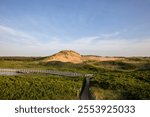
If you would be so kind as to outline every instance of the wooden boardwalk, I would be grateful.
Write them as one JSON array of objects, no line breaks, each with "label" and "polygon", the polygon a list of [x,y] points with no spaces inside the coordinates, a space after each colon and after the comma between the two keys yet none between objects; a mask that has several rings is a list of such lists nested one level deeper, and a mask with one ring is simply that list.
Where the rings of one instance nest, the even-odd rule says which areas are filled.
[{"label": "wooden boardwalk", "polygon": [[84,83],[83,91],[80,97],[81,100],[90,100],[90,93],[89,89],[90,85],[90,78],[86,78],[85,85]]},{"label": "wooden boardwalk", "polygon": [[0,68],[0,72],[9,72],[24,73],[41,73],[48,74],[57,75],[64,76],[77,77],[81,76],[82,77],[90,76],[91,75],[92,77],[92,74],[84,74],[73,72],[61,71],[51,70],[47,70],[33,69],[19,69],[5,68]]}]

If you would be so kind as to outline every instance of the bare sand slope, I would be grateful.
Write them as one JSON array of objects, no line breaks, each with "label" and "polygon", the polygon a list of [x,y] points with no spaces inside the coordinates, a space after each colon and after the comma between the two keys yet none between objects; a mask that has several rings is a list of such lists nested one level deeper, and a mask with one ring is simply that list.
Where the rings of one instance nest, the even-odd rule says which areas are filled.
[{"label": "bare sand slope", "polygon": [[76,63],[81,63],[85,61],[111,61],[120,60],[124,58],[114,57],[105,57],[90,55],[81,55],[78,53],[74,51],[70,50],[64,50],[62,51],[61,51],[51,56],[50,56],[43,60],[45,62],[55,61],[68,62],[74,63],[78,64]]}]

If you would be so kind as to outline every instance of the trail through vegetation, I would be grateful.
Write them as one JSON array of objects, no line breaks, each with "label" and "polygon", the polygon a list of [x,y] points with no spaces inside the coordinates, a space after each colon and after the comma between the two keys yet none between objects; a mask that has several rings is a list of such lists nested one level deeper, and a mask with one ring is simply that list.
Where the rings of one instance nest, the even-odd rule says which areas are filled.
[{"label": "trail through vegetation", "polygon": [[[150,99],[150,57],[134,57],[124,58],[123,60],[111,61],[86,61],[80,64],[66,63],[61,62],[57,61],[47,62],[42,62],[43,58],[33,59],[24,58],[24,61],[16,58],[10,59],[9,57],[3,58],[0,57],[0,68],[34,68],[44,70],[51,70],[66,71],[75,72],[83,74],[94,74],[94,76],[91,80],[90,85],[90,90],[96,99]],[[82,77],[78,77],[74,78],[62,76],[47,75],[35,74],[29,74],[27,75],[3,76],[2,74],[0,77],[0,99],[79,99],[79,94],[81,90],[83,79]]]}]

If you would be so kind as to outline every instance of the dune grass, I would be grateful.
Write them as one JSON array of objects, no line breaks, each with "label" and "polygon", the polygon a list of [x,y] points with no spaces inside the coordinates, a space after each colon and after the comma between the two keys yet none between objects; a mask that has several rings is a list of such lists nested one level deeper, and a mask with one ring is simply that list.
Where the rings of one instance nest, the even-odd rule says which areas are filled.
[{"label": "dune grass", "polygon": [[[91,73],[95,75],[91,80],[91,90],[97,99],[150,99],[150,57],[132,57],[123,59],[125,60],[111,61],[100,62],[94,61],[87,61],[81,64],[65,63],[56,61],[52,62],[42,62],[42,59],[34,59],[30,60],[26,59],[24,60],[10,59],[0,59],[0,68],[27,68],[44,69],[64,71],[69,71],[83,73]],[[75,95],[76,95],[79,90],[82,86],[82,80],[74,81],[75,79],[69,79],[65,77],[60,78],[56,76],[48,76],[36,74],[30,76],[26,75],[16,76],[0,76],[1,84],[0,86],[1,90],[1,95],[7,94],[0,99],[77,99]],[[26,92],[24,96],[17,98],[11,95],[22,95],[21,91]],[[27,93],[28,91],[36,93],[32,97],[28,97]],[[13,85],[11,79],[15,80],[16,79],[15,83],[19,82],[21,84]],[[28,89],[31,84],[27,83],[28,81],[32,82],[32,88],[30,90]],[[69,86],[69,88],[63,90],[64,86]],[[3,84],[8,84],[10,83],[12,84],[4,87]],[[17,94],[15,92],[15,87],[18,88]],[[6,88],[8,92],[12,92],[12,94],[8,93],[5,93]],[[44,92],[41,91],[40,87],[43,87]],[[54,89],[49,86],[55,87]],[[39,96],[35,97],[35,95],[39,95]],[[50,90],[51,94],[48,92]],[[38,93],[40,91],[40,95]],[[54,80],[57,79],[58,81]],[[26,86],[26,88],[23,87]]]}]

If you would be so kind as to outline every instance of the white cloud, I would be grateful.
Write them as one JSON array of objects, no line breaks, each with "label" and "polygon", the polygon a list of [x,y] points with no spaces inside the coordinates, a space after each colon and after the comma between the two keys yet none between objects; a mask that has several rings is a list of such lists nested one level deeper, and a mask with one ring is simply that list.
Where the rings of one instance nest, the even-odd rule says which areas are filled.
[{"label": "white cloud", "polygon": [[[150,52],[149,54],[150,48],[150,39],[135,40],[117,39],[108,39],[100,40],[97,36],[95,37],[91,37],[83,38],[67,43],[62,42],[58,40],[56,41],[50,42],[46,44],[45,43],[45,48],[49,49],[50,50],[54,50],[55,52],[64,49],[70,49],[75,50],[83,54],[92,54],[106,56],[150,56]],[[53,46],[50,46],[51,45]]]},{"label": "white cloud", "polygon": [[120,33],[121,32],[114,32],[114,33],[102,34],[100,35],[104,38],[110,38],[118,36]]},{"label": "white cloud", "polygon": [[[95,40],[95,38],[91,38],[89,42],[89,39],[88,42],[85,46],[84,43],[86,41],[86,37],[84,41],[84,39],[82,39],[83,41],[81,42],[80,40],[80,49],[79,49],[82,53],[82,50],[86,50],[85,54],[92,54],[108,56],[150,56],[150,52],[149,54],[150,48],[150,38],[144,39],[138,40],[140,39],[135,40],[119,39],[115,38],[117,39],[102,39],[104,40],[99,39]],[[82,45],[83,43],[83,47]]]},{"label": "white cloud", "polygon": [[0,56],[6,55],[4,56],[10,56],[14,55],[15,56],[19,55],[24,56],[42,56],[49,55],[56,52],[61,50],[68,49],[74,50],[82,54],[92,54],[104,56],[150,56],[150,38],[144,39],[138,40],[140,39],[135,40],[123,39],[119,39],[117,36],[121,34],[118,32],[107,34],[101,34],[100,36],[86,37],[74,40],[75,41],[65,42],[60,39],[56,38],[50,39],[52,40],[46,43],[45,43],[41,40],[34,37],[24,32],[8,27],[0,25]]},{"label": "white cloud", "polygon": [[22,44],[27,45],[25,44],[29,45],[33,45],[33,43],[38,44],[38,41],[33,37],[21,31],[8,27],[0,25],[0,42],[5,41],[3,42],[8,42],[9,43],[10,42],[18,44]]}]

